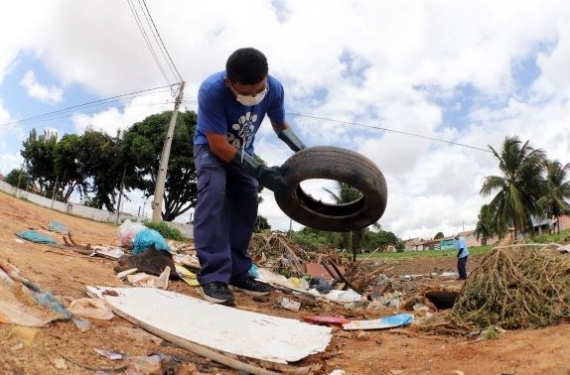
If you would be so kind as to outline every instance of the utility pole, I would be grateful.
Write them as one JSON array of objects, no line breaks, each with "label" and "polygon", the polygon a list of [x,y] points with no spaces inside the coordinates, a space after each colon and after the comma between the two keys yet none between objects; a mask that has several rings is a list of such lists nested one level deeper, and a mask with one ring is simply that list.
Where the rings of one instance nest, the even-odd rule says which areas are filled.
[{"label": "utility pole", "polygon": [[172,140],[177,118],[178,111],[183,97],[183,93],[185,82],[182,80],[175,102],[175,106],[171,118],[165,142],[160,160],[160,165],[157,178],[152,206],[153,207],[152,222],[157,223],[161,221],[161,211],[162,207],[165,183],[169,159]]},{"label": "utility pole", "polygon": [[120,184],[120,190],[118,200],[117,211],[116,215],[115,224],[118,224],[120,216],[121,204],[124,186],[124,180],[126,173],[126,166],[125,166],[123,171],[122,178]]},{"label": "utility pole", "polygon": [[[23,160],[22,165],[19,172],[18,179],[15,192],[15,197],[18,198],[18,192],[20,188],[20,183],[22,175],[25,162],[25,158],[24,161]],[[29,184],[29,180],[28,183],[25,185]]]}]

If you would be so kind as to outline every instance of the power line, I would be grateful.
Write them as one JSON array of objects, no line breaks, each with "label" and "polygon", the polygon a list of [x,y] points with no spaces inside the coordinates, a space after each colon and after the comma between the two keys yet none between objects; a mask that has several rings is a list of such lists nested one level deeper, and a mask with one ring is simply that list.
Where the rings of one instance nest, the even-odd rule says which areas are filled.
[{"label": "power line", "polygon": [[339,123],[347,125],[356,126],[375,129],[404,135],[411,136],[418,138],[426,139],[443,143],[464,147],[480,151],[491,153],[492,151],[478,147],[456,142],[441,139],[409,132],[400,131],[383,127],[357,123],[348,121],[338,120],[333,119],[295,113],[287,112],[288,115],[324,121]]},{"label": "power line", "polygon": [[152,29],[156,34],[157,38],[158,36],[159,45],[163,51],[167,60],[170,64],[169,65],[175,74],[175,75],[178,79],[178,82],[183,82],[182,77],[179,72],[170,55],[155,24],[154,21],[151,16],[147,6],[144,0],[142,0],[142,4],[143,3],[151,23],[152,23]]},{"label": "power line", "polygon": [[67,117],[71,113],[75,111],[95,107],[99,107],[130,98],[146,95],[150,92],[155,91],[157,92],[170,90],[170,86],[163,86],[150,89],[147,89],[111,97],[73,106],[58,110],[35,116],[2,124],[0,124],[0,128],[8,127],[22,124],[39,122]]},{"label": "power line", "polygon": [[172,84],[171,83],[166,74],[154,50],[144,27],[136,10],[133,5],[131,0],[127,0],[128,3],[136,23],[140,30],[144,40],[154,60],[162,74],[168,84]]},{"label": "power line", "polygon": [[[157,53],[153,45],[157,45],[162,56],[166,63],[171,75],[174,76],[175,82],[181,82],[182,78],[167,49],[153,20],[149,10],[144,0],[138,0],[140,8],[146,22],[146,28],[132,0],[127,0],[132,14],[151,54],[163,76],[168,84],[171,84],[171,80],[168,77],[160,61]],[[149,29],[153,39],[154,43],[150,39],[147,29]]]}]

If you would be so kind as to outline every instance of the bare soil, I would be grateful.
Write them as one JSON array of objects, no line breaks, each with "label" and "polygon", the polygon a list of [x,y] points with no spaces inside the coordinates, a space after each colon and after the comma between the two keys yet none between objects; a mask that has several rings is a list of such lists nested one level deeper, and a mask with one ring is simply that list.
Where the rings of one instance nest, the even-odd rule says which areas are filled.
[{"label": "bare soil", "polygon": [[[495,340],[473,341],[463,337],[429,335],[413,327],[394,330],[353,332],[335,328],[333,340],[325,353],[305,359],[304,365],[319,362],[324,365],[314,375],[327,374],[336,369],[344,370],[347,375],[408,374],[475,374],[492,375],[569,374],[570,368],[569,324],[562,324],[538,330],[508,331]],[[22,375],[122,373],[111,369],[121,366],[122,361],[112,361],[96,353],[95,348],[114,350],[133,356],[145,356],[151,353],[161,353],[179,357],[183,364],[175,374],[215,374],[236,375],[238,372],[151,336],[133,324],[117,316],[109,321],[91,319],[92,327],[83,332],[70,321],[56,321],[41,329],[26,329],[8,324],[0,324],[0,373]],[[115,260],[83,255],[66,249],[19,240],[15,233],[25,229],[46,230],[49,221],[56,221],[65,225],[78,243],[113,245],[117,244],[117,227],[110,224],[94,222],[47,209],[0,193],[0,260],[17,266],[25,277],[56,297],[66,305],[75,299],[86,297],[86,285],[125,286],[116,279]],[[284,292],[274,291],[268,300],[259,302],[246,295],[237,294],[237,307],[266,314],[299,318],[303,315],[316,314],[342,315],[354,318],[371,318],[390,315],[396,311],[351,309],[336,305],[315,306],[310,310],[303,309],[299,312],[286,311],[278,306],[277,299]],[[455,271],[455,258],[451,256],[437,259],[414,257],[394,263],[394,274],[418,274],[440,270]],[[180,281],[174,281],[169,286],[170,290],[198,297],[196,289]],[[471,259],[468,267],[475,267],[479,260]],[[59,241],[61,237],[54,233],[45,231]],[[260,346],[263,341],[272,338],[260,338]],[[460,281],[448,281],[452,284]]]}]

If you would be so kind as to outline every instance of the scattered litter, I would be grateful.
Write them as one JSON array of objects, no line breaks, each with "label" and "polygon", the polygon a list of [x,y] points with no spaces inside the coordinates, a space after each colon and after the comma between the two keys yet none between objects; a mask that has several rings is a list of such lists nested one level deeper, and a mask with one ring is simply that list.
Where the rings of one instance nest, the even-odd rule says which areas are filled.
[{"label": "scattered litter", "polygon": [[135,286],[153,288],[167,289],[169,281],[171,271],[168,265],[159,276],[150,275],[143,272],[135,273],[139,270],[137,268],[133,268],[128,270],[123,271],[117,274],[117,277],[123,282],[127,281],[130,284]]},{"label": "scattered litter", "polygon": [[123,250],[122,249],[118,247],[104,246],[93,246],[90,248],[94,251],[93,255],[100,255],[108,258],[117,260],[122,256],[125,254]]},{"label": "scattered litter", "polygon": [[[68,320],[72,318],[72,313],[65,309],[62,304],[53,297],[50,293],[43,290],[23,277],[18,269],[11,264],[0,261],[0,323],[9,323],[32,327],[42,327],[49,322],[56,320]],[[30,304],[31,299],[35,300],[36,304]]]},{"label": "scattered litter", "polygon": [[300,302],[294,301],[289,299],[285,297],[279,297],[279,304],[284,308],[288,310],[295,311],[299,311],[299,310],[301,306]]},{"label": "scattered litter", "polygon": [[410,325],[412,323],[414,316],[406,313],[403,313],[377,319],[365,320],[354,320],[349,322],[342,325],[343,329],[348,330],[376,330],[394,328],[406,326]]},{"label": "scattered litter", "polygon": [[333,371],[328,375],[344,375],[346,374],[344,370],[337,369]]},{"label": "scattered litter", "polygon": [[311,288],[315,288],[319,293],[323,294],[327,294],[332,290],[332,286],[331,285],[324,277],[320,277],[316,278],[311,278],[309,282],[309,287]]},{"label": "scattered litter", "polygon": [[298,286],[284,276],[273,272],[267,269],[263,268],[258,270],[259,279],[260,281],[274,285],[281,286],[294,289]]},{"label": "scattered litter", "polygon": [[51,220],[48,224],[48,230],[55,232],[62,233],[66,233],[68,232],[68,228],[63,224],[58,222],[52,221]]},{"label": "scattered litter", "polygon": [[36,232],[38,231],[31,230],[28,230],[24,231],[20,231],[16,233],[17,236],[23,239],[33,242],[43,244],[57,244],[57,243],[54,239],[47,235]]},{"label": "scattered litter", "polygon": [[197,275],[183,266],[179,264],[175,264],[175,267],[176,271],[183,281],[187,283],[189,285],[195,287],[195,286],[199,286],[199,283],[197,279]]},{"label": "scattered litter", "polygon": [[140,254],[151,247],[159,251],[164,251],[171,252],[170,248],[168,244],[164,238],[157,230],[151,229],[145,227],[145,228],[138,231],[135,235],[133,242],[132,254],[136,255]]},{"label": "scattered litter", "polygon": [[125,358],[126,354],[117,351],[95,348],[95,352],[111,360],[120,360]]},{"label": "scattered litter", "polygon": [[324,297],[329,300],[342,303],[350,302],[363,301],[363,296],[351,289],[345,291],[337,290],[332,290],[327,294]]},{"label": "scattered litter", "polygon": [[22,244],[26,242],[19,238],[15,239],[14,240],[14,241],[20,244]]},{"label": "scattered litter", "polygon": [[324,324],[341,325],[346,324],[350,322],[351,321],[347,319],[342,317],[328,316],[303,316],[302,320],[309,323],[320,324]]},{"label": "scattered litter", "polygon": [[172,255],[173,261],[177,264],[179,264],[187,266],[192,268],[199,269],[200,267],[199,261],[196,255],[194,254],[183,254],[175,253],[173,254]]},{"label": "scattered litter", "polygon": [[136,273],[138,270],[138,268],[132,268],[120,272],[117,274],[117,278],[122,282],[126,282],[127,281],[126,278],[127,276]]},{"label": "scattered litter", "polygon": [[118,231],[118,238],[123,246],[130,248],[133,246],[133,241],[135,236],[138,231],[147,228],[144,224],[137,222],[133,222],[129,219],[127,219],[119,226]]},{"label": "scattered litter", "polygon": [[111,320],[114,316],[113,312],[105,305],[103,301],[99,299],[85,298],[80,298],[72,301],[69,306],[68,309],[72,314],[83,317],[89,318],[93,318],[103,320]]}]

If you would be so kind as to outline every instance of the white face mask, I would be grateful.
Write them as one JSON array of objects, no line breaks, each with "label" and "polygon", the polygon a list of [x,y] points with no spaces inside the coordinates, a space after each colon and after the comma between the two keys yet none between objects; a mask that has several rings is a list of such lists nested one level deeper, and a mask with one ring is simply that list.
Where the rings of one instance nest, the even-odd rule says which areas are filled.
[{"label": "white face mask", "polygon": [[268,91],[268,86],[266,86],[266,87],[263,91],[259,93],[254,96],[248,95],[243,95],[239,94],[233,90],[236,96],[236,100],[240,103],[245,106],[254,106],[260,103],[265,97]]}]

